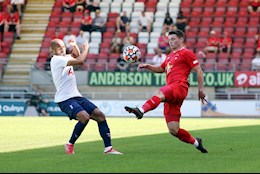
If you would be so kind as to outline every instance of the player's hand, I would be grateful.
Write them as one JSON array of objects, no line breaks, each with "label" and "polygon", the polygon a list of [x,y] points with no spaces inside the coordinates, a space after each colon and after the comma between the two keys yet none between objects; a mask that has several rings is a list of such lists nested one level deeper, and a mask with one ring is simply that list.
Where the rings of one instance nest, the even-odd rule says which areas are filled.
[{"label": "player's hand", "polygon": [[85,50],[87,50],[89,49],[89,45],[88,41],[85,41],[82,45],[83,52]]},{"label": "player's hand", "polygon": [[76,46],[76,41],[73,39],[69,39],[68,41],[68,45],[72,46],[70,47]]},{"label": "player's hand", "polygon": [[147,64],[139,64],[137,68],[138,71],[141,71],[141,69],[147,68]]},{"label": "player's hand", "polygon": [[206,101],[207,104],[207,100],[205,99],[206,95],[204,91],[199,91],[198,94],[199,101],[200,99],[204,105]]}]

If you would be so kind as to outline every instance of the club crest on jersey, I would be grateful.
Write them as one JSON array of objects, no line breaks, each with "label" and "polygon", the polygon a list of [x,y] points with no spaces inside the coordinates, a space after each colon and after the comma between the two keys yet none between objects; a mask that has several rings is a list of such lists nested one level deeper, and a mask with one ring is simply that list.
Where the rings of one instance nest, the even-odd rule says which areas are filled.
[{"label": "club crest on jersey", "polygon": [[69,68],[68,72],[68,76],[75,74],[74,73],[72,68]]},{"label": "club crest on jersey", "polygon": [[166,73],[169,74],[171,72],[171,68],[174,66],[169,62],[168,63],[165,69],[166,69]]}]

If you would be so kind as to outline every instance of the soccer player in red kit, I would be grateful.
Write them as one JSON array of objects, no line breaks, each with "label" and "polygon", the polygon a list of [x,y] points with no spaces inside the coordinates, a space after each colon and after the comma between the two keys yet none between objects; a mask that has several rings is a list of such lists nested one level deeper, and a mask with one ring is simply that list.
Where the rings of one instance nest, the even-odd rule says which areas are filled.
[{"label": "soccer player in red kit", "polygon": [[145,113],[154,109],[162,102],[164,102],[164,116],[166,120],[169,131],[172,135],[176,137],[181,141],[187,143],[192,144],[199,150],[203,153],[207,153],[207,150],[203,147],[201,138],[195,138],[187,131],[181,128],[180,127],[180,121],[181,113],[180,111],[182,104],[188,93],[189,84],[187,79],[192,69],[197,73],[198,87],[198,97],[203,103],[205,102],[204,81],[203,72],[195,55],[193,52],[183,47],[184,37],[184,33],[180,30],[177,29],[169,32],[169,44],[172,50],[171,54],[168,54],[164,62],[160,65],[143,64],[139,64],[138,69],[144,68],[156,73],[166,73],[166,85],[162,87],[148,100],[144,103],[142,107],[130,108],[132,107],[125,106],[126,111],[130,113],[134,113],[138,119],[141,119]]}]

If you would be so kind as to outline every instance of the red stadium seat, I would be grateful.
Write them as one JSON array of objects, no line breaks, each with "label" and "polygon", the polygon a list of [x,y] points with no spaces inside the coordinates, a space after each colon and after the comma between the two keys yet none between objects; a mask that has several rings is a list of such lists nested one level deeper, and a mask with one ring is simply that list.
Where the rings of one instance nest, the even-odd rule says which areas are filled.
[{"label": "red stadium seat", "polygon": [[110,60],[114,59],[118,59],[120,56],[120,54],[118,53],[110,53],[109,58]]},{"label": "red stadium seat", "polygon": [[225,7],[228,2],[228,0],[217,0],[215,5],[217,6],[215,7]]},{"label": "red stadium seat", "polygon": [[219,53],[218,56],[218,62],[225,62],[225,63],[229,62],[229,54],[227,53]]},{"label": "red stadium seat", "polygon": [[6,58],[7,58],[7,54],[3,52],[0,52],[0,57],[1,59]]},{"label": "red stadium seat", "polygon": [[204,7],[214,7],[214,3],[215,4],[217,0],[212,0],[208,1],[206,0],[204,3]]},{"label": "red stadium seat", "polygon": [[226,7],[224,6],[220,6],[222,7],[216,7],[214,15],[215,17],[220,16],[218,17],[223,17],[226,12]]},{"label": "red stadium seat", "polygon": [[204,0],[195,0],[197,1],[193,1],[192,6],[195,7],[203,7],[204,5]]},{"label": "red stadium seat", "polygon": [[219,63],[217,63],[216,66],[216,71],[220,72],[223,71],[221,72],[225,71],[223,72],[227,71],[227,63],[221,62]]}]

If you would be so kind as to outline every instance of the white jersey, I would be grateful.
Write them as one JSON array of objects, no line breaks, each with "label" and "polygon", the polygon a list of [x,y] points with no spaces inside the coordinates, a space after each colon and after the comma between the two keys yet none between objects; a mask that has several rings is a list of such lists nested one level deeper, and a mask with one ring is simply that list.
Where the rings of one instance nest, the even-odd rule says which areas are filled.
[{"label": "white jersey", "polygon": [[54,55],[51,59],[50,67],[51,67],[52,76],[54,84],[56,88],[56,92],[54,102],[58,103],[66,100],[70,98],[77,97],[82,97],[82,96],[78,90],[76,82],[76,78],[74,72],[73,66],[67,66],[68,61],[71,59],[74,59],[70,56],[72,55],[60,56]]}]

